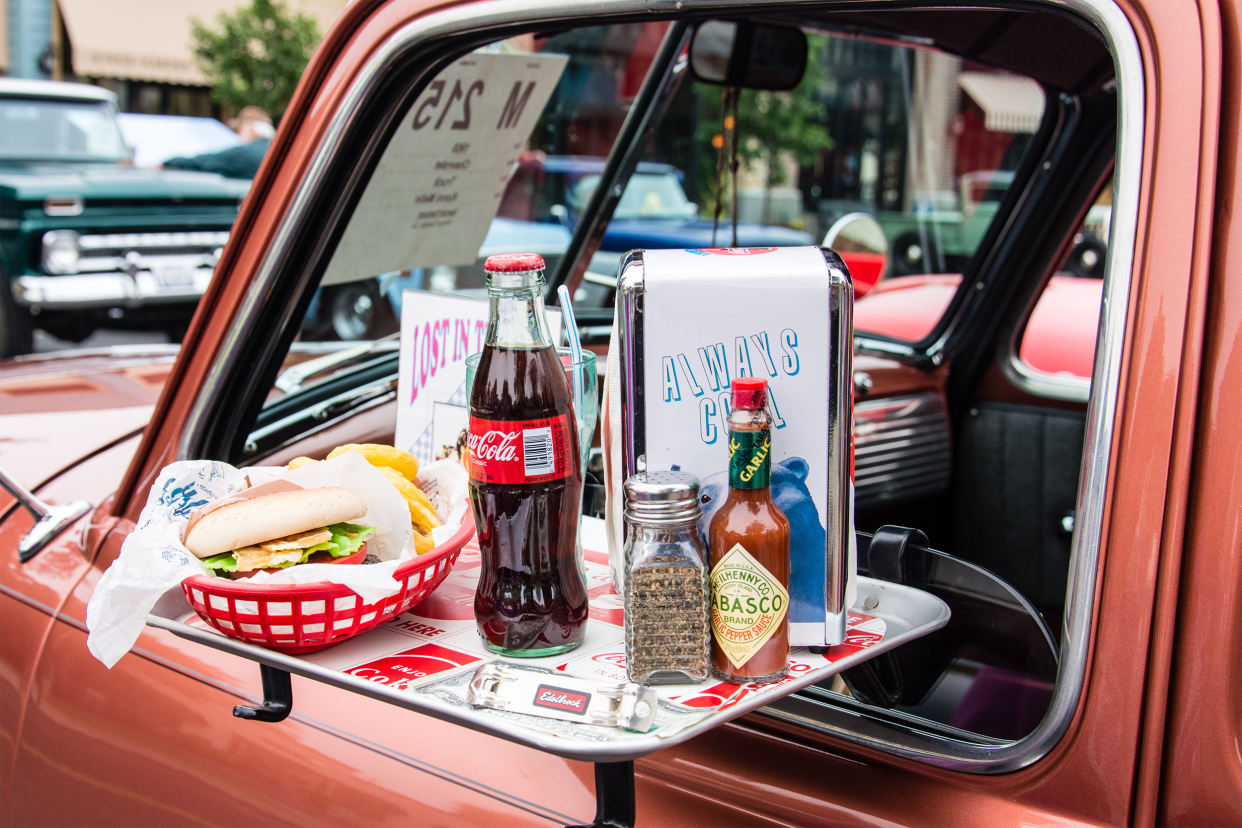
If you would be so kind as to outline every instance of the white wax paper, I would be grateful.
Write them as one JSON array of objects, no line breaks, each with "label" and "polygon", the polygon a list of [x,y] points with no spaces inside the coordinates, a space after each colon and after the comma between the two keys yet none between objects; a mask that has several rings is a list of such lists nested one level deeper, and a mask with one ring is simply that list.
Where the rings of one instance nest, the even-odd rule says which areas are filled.
[{"label": "white wax paper", "polygon": [[[88,647],[93,655],[110,668],[135,644],[150,611],[161,598],[183,602],[187,612],[192,609],[181,592],[180,584],[185,578],[206,573],[205,566],[182,545],[181,537],[194,509],[244,490],[248,477],[251,487],[279,478],[302,487],[342,486],[360,495],[368,503],[368,514],[354,522],[375,527],[376,531],[368,541],[368,558],[373,552],[382,562],[359,566],[303,564],[274,573],[260,572],[247,581],[252,584],[301,584],[327,581],[349,587],[369,604],[398,593],[401,584],[392,576],[400,562],[416,556],[407,504],[386,476],[357,453],[347,452],[333,459],[290,471],[277,467],[256,467],[240,470],[223,463],[208,461],[178,461],[164,468],[153,485],[135,530],[126,539],[117,559],[104,574],[87,607]],[[437,462],[420,471],[420,483],[442,491],[444,526],[432,533],[437,545],[456,532],[468,507],[467,488],[451,470],[437,469]],[[455,524],[445,522],[444,517],[456,518]]]}]

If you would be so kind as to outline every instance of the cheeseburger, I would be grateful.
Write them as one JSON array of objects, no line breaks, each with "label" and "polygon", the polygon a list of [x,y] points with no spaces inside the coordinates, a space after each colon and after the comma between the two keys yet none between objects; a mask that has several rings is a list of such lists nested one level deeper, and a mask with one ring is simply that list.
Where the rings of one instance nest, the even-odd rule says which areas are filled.
[{"label": "cheeseburger", "polygon": [[185,534],[184,545],[214,574],[234,579],[250,577],[259,571],[273,572],[302,563],[361,563],[365,556],[366,540],[375,530],[348,522],[363,517],[369,511],[365,500],[347,489],[339,487],[320,487],[260,495],[215,507],[190,524]]}]

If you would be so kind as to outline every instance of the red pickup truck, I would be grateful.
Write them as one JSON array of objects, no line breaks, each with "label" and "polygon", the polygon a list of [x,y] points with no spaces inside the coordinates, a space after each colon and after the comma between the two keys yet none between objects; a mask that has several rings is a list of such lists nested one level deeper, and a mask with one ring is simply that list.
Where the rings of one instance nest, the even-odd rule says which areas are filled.
[{"label": "red pickup truck", "polygon": [[[423,269],[430,282],[468,292],[481,286],[475,253],[495,213],[506,150],[608,158],[551,281],[581,292],[588,337],[612,322],[606,305],[591,315],[583,277],[639,158],[685,169],[707,205],[720,168],[721,88],[701,81],[686,54],[706,20],[724,21],[740,51],[762,25],[805,33],[808,71],[794,92],[743,91],[739,135],[754,149],[722,200],[742,216],[819,230],[847,211],[901,216],[936,277],[942,310],[925,331],[855,330],[857,524],[865,534],[887,524],[923,529],[944,568],[926,576],[953,607],[954,619],[927,647],[815,687],[637,764],[637,825],[1013,824],[1206,826],[1242,823],[1242,639],[1242,495],[1237,484],[1242,438],[1233,407],[1242,397],[1239,181],[1242,37],[1236,0],[1073,0],[942,4],[673,0],[474,1],[356,0],[343,13],[308,66],[180,349],[26,358],[0,366],[0,467],[52,505],[88,500],[92,508],[39,549],[24,544],[34,520],[9,496],[0,500],[0,824],[23,825],[317,824],[564,825],[591,821],[593,769],[296,678],[294,714],[280,725],[238,721],[229,712],[262,696],[255,665],[150,629],[111,671],[86,652],[86,608],[94,586],[139,518],[155,473],[182,457],[273,465],[349,442],[392,442],[397,354],[382,341],[289,375],[290,364],[324,356],[296,338],[316,288]],[[1108,190],[1111,221],[1090,372],[1031,364],[1021,345],[1091,206]],[[960,182],[985,170],[996,200],[971,249],[933,243],[948,227]],[[446,165],[443,185],[420,178],[419,151]],[[472,165],[494,177],[471,189],[446,181]],[[817,130],[777,130],[794,109]]]}]

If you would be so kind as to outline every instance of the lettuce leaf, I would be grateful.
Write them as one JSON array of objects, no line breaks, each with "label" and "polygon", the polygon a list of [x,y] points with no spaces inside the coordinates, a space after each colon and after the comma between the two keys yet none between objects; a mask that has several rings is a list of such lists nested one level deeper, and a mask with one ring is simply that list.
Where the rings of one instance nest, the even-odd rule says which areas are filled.
[{"label": "lettuce leaf", "polygon": [[206,558],[200,561],[209,571],[214,570],[218,570],[226,572],[231,572],[236,570],[237,562],[231,551]]},{"label": "lettuce leaf", "polygon": [[[362,545],[375,531],[373,527],[344,523],[338,523],[325,528],[332,534],[332,539],[305,549],[299,563],[306,563],[315,552],[328,551],[334,557],[345,557],[356,553]],[[200,560],[209,571],[222,577],[224,572],[234,572],[237,568],[237,561],[231,551]],[[295,562],[284,562],[264,569],[279,569],[295,565]]]},{"label": "lettuce leaf", "polygon": [[332,533],[332,542],[339,548],[331,553],[335,556],[340,557],[355,554],[366,540],[376,531],[373,527],[344,523],[338,523],[327,527],[328,531]]}]

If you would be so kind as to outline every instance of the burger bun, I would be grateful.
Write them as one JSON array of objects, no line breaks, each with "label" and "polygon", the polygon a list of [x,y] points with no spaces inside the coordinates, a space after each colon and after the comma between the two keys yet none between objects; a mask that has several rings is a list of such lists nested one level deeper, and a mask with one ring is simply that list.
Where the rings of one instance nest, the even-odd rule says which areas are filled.
[{"label": "burger bun", "polygon": [[186,548],[200,559],[345,521],[355,520],[364,516],[368,510],[366,500],[349,490],[341,487],[320,487],[272,493],[236,501],[214,509],[189,526],[184,541]]}]

